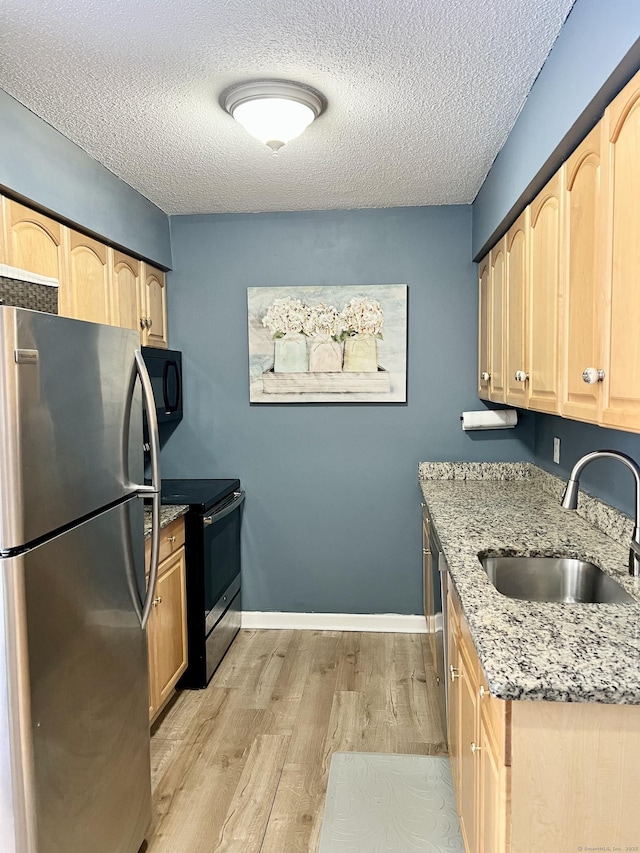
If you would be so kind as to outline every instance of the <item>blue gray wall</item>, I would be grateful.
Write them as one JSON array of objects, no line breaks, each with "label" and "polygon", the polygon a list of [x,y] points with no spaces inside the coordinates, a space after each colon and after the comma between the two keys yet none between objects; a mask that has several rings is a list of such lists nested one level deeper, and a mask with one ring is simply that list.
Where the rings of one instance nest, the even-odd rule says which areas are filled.
[{"label": "blue gray wall", "polygon": [[[261,610],[412,614],[421,612],[420,494],[417,483],[417,463],[422,460],[514,460],[532,458],[534,417],[529,414],[515,430],[470,434],[461,432],[459,412],[482,407],[476,397],[477,303],[475,273],[471,258],[471,209],[451,207],[245,215],[171,217],[174,272],[169,275],[169,309],[172,322],[171,344],[184,351],[185,419],[163,448],[163,476],[240,477],[247,492],[243,537],[244,609]],[[247,286],[401,283],[409,285],[408,404],[353,404],[248,404]]]},{"label": "blue gray wall", "polygon": [[[566,478],[575,462],[585,453],[598,449],[613,449],[625,452],[640,463],[640,435],[605,428],[548,415],[535,415],[535,461],[542,467],[558,476]],[[609,460],[599,460],[587,466],[580,478],[581,488],[633,516],[634,512],[634,482],[632,474],[622,464]],[[553,437],[561,438],[560,466],[553,463]]]},{"label": "blue gray wall", "polygon": [[612,96],[628,81],[640,64],[640,2],[635,0],[577,0],[549,55],[506,142],[493,165],[473,205],[473,257],[479,259],[487,243],[493,243],[528,202],[533,198],[590,128],[596,123]]},{"label": "blue gray wall", "polygon": [[171,254],[168,218],[160,209],[93,159],[85,152],[5,92],[0,89],[0,186],[56,215],[163,267],[171,268]]},{"label": "blue gray wall", "polygon": [[[536,193],[600,116],[608,102],[640,66],[640,3],[636,0],[577,0],[551,52],[506,143],[494,164],[473,206],[473,249],[475,257],[492,235],[500,236],[514,204],[516,215]],[[539,414],[535,418],[535,462],[557,475],[566,477],[575,461],[585,453],[598,448],[612,448],[626,452],[640,461],[640,436]],[[629,513],[633,513],[633,482],[631,474],[622,466],[610,461],[598,462],[585,470],[581,483],[585,489]],[[552,460],[554,435],[561,439],[561,465],[555,465]]]}]

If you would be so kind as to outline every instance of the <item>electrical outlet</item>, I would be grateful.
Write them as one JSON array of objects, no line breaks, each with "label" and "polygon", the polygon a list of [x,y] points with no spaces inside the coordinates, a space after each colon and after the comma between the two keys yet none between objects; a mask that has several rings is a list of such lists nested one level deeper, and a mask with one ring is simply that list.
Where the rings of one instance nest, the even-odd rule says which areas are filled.
[{"label": "electrical outlet", "polygon": [[560,461],[560,437],[554,437],[553,442],[553,462],[559,465]]}]

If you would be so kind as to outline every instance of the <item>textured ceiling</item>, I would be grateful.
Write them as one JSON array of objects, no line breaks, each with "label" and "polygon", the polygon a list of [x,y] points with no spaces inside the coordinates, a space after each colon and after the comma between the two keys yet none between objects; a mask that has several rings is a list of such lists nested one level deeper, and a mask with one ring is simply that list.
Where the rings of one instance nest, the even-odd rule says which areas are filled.
[{"label": "textured ceiling", "polygon": [[[509,132],[574,0],[254,0],[1,0],[0,86],[169,214],[379,207],[471,203]],[[319,89],[329,102],[326,110],[300,138],[289,143],[276,155],[251,137],[218,105],[220,93],[233,83],[262,77],[296,80]]]}]

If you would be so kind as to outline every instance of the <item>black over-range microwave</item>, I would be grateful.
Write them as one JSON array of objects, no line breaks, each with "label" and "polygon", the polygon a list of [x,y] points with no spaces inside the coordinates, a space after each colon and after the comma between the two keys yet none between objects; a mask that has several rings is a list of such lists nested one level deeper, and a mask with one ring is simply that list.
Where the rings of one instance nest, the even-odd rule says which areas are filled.
[{"label": "black over-range microwave", "polygon": [[150,377],[154,396],[156,403],[156,414],[158,423],[176,423],[182,420],[183,414],[182,369],[182,352],[142,346],[141,351]]}]

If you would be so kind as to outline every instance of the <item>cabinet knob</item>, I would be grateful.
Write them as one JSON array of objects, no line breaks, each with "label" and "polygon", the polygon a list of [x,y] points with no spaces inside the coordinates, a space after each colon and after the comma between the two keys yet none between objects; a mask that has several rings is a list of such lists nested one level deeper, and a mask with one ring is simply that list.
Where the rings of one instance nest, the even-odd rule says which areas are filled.
[{"label": "cabinet knob", "polygon": [[484,383],[489,381],[491,377],[490,373],[483,371],[481,374],[481,379]]},{"label": "cabinet knob", "polygon": [[471,753],[474,754],[477,752],[481,751],[481,747],[480,747],[472,741],[471,746]]},{"label": "cabinet knob", "polygon": [[529,373],[521,370],[517,370],[514,377],[516,382],[524,382],[528,381],[529,377]]},{"label": "cabinet knob", "polygon": [[152,604],[153,607],[157,607],[162,601],[162,596],[157,596],[159,597],[154,598]]},{"label": "cabinet knob", "polygon": [[486,691],[484,686],[480,686],[479,689],[479,694],[480,698],[484,698]]},{"label": "cabinet knob", "polygon": [[604,380],[605,376],[604,370],[591,367],[587,367],[582,373],[582,377],[583,381],[587,384],[595,384]]},{"label": "cabinet knob", "polygon": [[152,318],[146,318],[147,326],[147,327],[149,330],[152,326],[152,322],[153,324]]},{"label": "cabinet knob", "polygon": [[460,677],[460,673],[453,665],[449,665],[449,669],[451,680],[452,681],[456,680],[455,679]]},{"label": "cabinet knob", "polygon": [[143,331],[146,327],[146,318],[142,317],[140,319],[140,327]]},{"label": "cabinet knob", "polygon": [[176,540],[176,536],[174,535],[167,537],[169,542],[173,544]]}]

